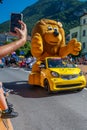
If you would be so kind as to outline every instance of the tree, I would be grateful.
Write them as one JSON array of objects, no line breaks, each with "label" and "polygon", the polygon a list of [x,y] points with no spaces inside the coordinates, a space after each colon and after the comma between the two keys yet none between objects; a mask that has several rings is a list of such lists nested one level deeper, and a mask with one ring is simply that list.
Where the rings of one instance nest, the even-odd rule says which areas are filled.
[{"label": "tree", "polygon": [[2,1],[4,0],[0,0],[0,3],[4,2]]}]

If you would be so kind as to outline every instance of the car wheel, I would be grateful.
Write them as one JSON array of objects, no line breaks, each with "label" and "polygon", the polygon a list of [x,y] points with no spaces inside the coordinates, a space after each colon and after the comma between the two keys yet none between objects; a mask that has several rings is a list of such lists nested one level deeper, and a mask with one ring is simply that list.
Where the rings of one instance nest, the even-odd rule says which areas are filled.
[{"label": "car wheel", "polygon": [[49,81],[46,79],[44,81],[44,87],[50,95],[51,92],[52,93],[50,89]]}]

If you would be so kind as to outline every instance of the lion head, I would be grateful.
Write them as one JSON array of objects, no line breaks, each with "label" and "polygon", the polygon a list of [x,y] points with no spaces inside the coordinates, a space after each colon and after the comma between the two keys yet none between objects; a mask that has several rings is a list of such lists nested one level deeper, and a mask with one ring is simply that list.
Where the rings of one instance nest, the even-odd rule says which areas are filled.
[{"label": "lion head", "polygon": [[41,20],[37,22],[32,31],[32,37],[33,37],[35,33],[39,33],[41,36],[43,40],[43,43],[48,44],[55,46],[55,45],[60,46],[64,45],[65,43],[65,38],[64,29],[62,28],[62,24],[61,23],[54,20],[46,19],[41,19]]},{"label": "lion head", "polygon": [[65,35],[63,27],[62,29],[62,25],[61,23],[54,20],[46,19],[41,19],[41,20],[37,22],[32,31],[31,47],[31,53],[34,55],[32,56],[41,57],[45,52],[49,55],[47,56],[51,56],[58,55],[59,49],[63,46],[65,45]]}]

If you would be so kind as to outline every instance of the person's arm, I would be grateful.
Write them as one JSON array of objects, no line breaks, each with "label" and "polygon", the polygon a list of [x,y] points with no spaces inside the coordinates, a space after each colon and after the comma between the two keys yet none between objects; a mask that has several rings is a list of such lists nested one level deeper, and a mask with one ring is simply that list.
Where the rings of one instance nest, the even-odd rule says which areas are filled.
[{"label": "person's arm", "polygon": [[18,37],[18,40],[12,42],[8,44],[1,46],[0,47],[0,58],[1,58],[13,52],[18,49],[26,43],[27,37],[27,30],[26,25],[23,21],[19,21],[19,22],[22,26],[22,29],[21,30],[17,28],[15,28],[16,34],[13,34]]}]

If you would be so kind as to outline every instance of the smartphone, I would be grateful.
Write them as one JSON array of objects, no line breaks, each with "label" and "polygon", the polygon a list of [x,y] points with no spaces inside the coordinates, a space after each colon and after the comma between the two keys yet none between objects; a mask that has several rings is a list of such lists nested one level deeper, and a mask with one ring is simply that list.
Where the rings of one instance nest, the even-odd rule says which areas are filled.
[{"label": "smartphone", "polygon": [[22,20],[23,22],[23,14],[21,13],[11,13],[10,28],[10,32],[16,33],[17,32],[13,29],[16,27],[20,29],[21,29],[21,24],[17,21]]}]

